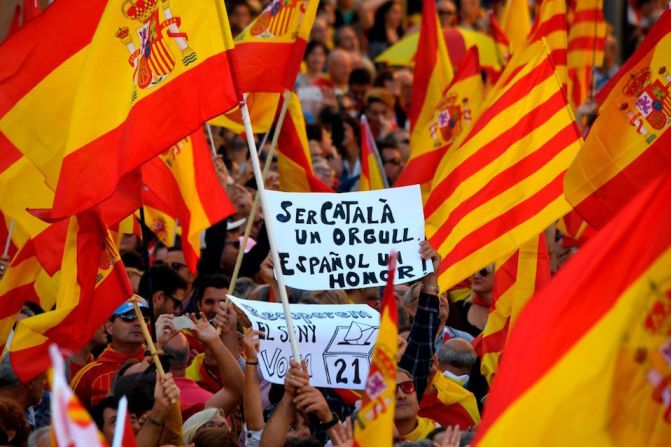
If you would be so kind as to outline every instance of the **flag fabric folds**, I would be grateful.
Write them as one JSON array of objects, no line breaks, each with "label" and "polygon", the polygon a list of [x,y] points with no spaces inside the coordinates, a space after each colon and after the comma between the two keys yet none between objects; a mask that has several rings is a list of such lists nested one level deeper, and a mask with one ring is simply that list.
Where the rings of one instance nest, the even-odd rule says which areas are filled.
[{"label": "flag fabric folds", "polygon": [[25,381],[48,369],[47,347],[49,343],[55,342],[64,348],[75,352],[87,343],[96,329],[112,314],[115,309],[132,295],[131,286],[117,250],[99,215],[93,212],[86,212],[69,219],[69,223],[60,271],[60,280],[54,308],[44,313],[21,320],[17,324],[10,348],[10,361],[18,377]]},{"label": "flag fabric folds", "polygon": [[395,182],[395,186],[401,186],[424,183],[431,180],[432,171],[428,166],[435,166],[440,156],[440,151],[436,151],[436,145],[428,131],[431,126],[435,126],[436,114],[442,112],[439,108],[444,93],[453,79],[453,69],[447,53],[447,48],[441,34],[441,28],[437,17],[435,2],[423,2],[422,11],[422,19],[419,38],[418,48],[415,58],[416,62],[412,88],[412,99],[408,112],[408,117],[411,126],[410,139],[410,154],[405,168]]},{"label": "flag fabric folds", "polygon": [[497,265],[494,281],[494,298],[486,324],[481,335],[474,344],[481,359],[481,372],[490,384],[498,366],[501,355],[504,350],[508,335],[520,312],[531,298],[551,280],[550,262],[545,235],[541,234],[525,243],[511,255]]},{"label": "flag fabric folds", "polygon": [[300,101],[295,94],[291,92],[287,113],[279,135],[277,146],[280,187],[281,191],[296,192],[334,192],[331,188],[313,174],[312,163],[307,136],[305,122],[302,112]]},{"label": "flag fabric folds", "polygon": [[381,314],[380,325],[361,405],[354,423],[354,447],[360,447],[374,445],[393,445],[394,415],[396,399],[396,367],[398,360],[398,315],[393,283],[396,266],[397,255],[394,251],[389,257],[389,273],[381,305]]},{"label": "flag fabric folds", "polygon": [[225,11],[219,2],[206,2],[142,0],[133,1],[66,0],[56,2],[0,46],[5,62],[0,68],[0,90],[3,95],[0,108],[0,146],[8,146],[19,151],[36,164],[56,193],[50,218],[59,219],[92,207],[112,195],[119,185],[123,185],[132,171],[199,127],[203,121],[223,113],[237,104],[240,96],[233,82],[233,44]]},{"label": "flag fabric folds", "polygon": [[478,431],[476,445],[480,447],[507,445],[513,442],[520,445],[665,446],[671,438],[671,406],[668,399],[671,362],[668,356],[671,289],[671,234],[668,230],[671,219],[671,176],[667,174],[654,180],[582,249],[524,309],[511,333],[501,365],[488,398],[483,420]]},{"label": "flag fabric folds", "polygon": [[430,385],[420,403],[420,407],[419,416],[428,418],[437,422],[443,426],[454,425],[458,425],[461,430],[466,430],[474,426],[480,422],[480,415],[476,399],[473,393],[466,389],[463,385],[444,376],[438,371],[434,376]]},{"label": "flag fabric folds", "polygon": [[671,66],[668,56],[671,52],[671,10],[666,9],[639,48],[622,67],[618,73],[596,96],[600,104],[599,113],[582,148],[567,173],[565,181],[566,197],[580,215],[592,226],[597,229],[603,227],[614,214],[652,179],[671,163],[671,100]]},{"label": "flag fabric folds", "polygon": [[439,286],[444,290],[464,279],[480,268],[512,252],[524,242],[540,232],[571,209],[563,196],[563,176],[581,144],[581,139],[547,48],[541,40],[514,56],[510,63],[519,67],[497,91],[490,95],[479,118],[462,142],[448,153],[434,177],[432,192],[424,206],[428,239],[443,257],[439,271]]},{"label": "flag fabric folds", "polygon": [[361,139],[361,171],[359,183],[359,191],[366,191],[384,189],[388,187],[384,171],[380,163],[379,154],[375,142],[364,114],[362,115],[360,127]]},{"label": "flag fabric folds", "polygon": [[57,447],[71,446],[76,447],[102,447],[106,445],[103,438],[100,434],[95,423],[85,408],[73,392],[67,382],[64,362],[58,348],[52,344],[48,351],[49,356],[45,351],[46,362],[50,362],[53,366],[53,373],[51,383],[51,412],[53,440]]},{"label": "flag fabric folds", "polygon": [[544,39],[546,41],[551,53],[552,61],[556,68],[559,76],[563,84],[567,85],[567,58],[568,36],[567,9],[566,0],[543,0],[540,6],[540,9],[530,33],[528,40],[529,44],[540,41]]},{"label": "flag fabric folds", "polygon": [[509,0],[506,5],[500,26],[511,46],[513,51],[524,48],[526,43],[527,38],[531,29],[531,20],[529,10],[529,5],[527,0]]},{"label": "flag fabric folds", "polygon": [[[200,233],[235,212],[235,208],[217,179],[212,159],[202,128],[198,130],[143,166],[144,199],[145,203],[166,214],[165,222],[166,240],[170,216],[179,222],[182,228],[182,248],[186,262],[192,272],[195,272],[200,253]],[[152,216],[161,219],[161,214],[152,214]],[[158,223],[152,219],[155,229]]]}]

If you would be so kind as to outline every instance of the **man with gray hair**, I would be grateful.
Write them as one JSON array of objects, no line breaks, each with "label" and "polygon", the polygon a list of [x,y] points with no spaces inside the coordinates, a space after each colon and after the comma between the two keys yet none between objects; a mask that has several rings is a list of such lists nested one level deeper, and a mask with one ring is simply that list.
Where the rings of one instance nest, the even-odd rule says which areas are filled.
[{"label": "man with gray hair", "polygon": [[0,362],[0,397],[10,399],[15,401],[25,410],[39,403],[44,393],[44,384],[47,373],[42,373],[28,381],[22,382],[16,375],[10,361],[10,354],[5,354]]},{"label": "man with gray hair", "polygon": [[437,365],[439,370],[448,378],[465,385],[468,380],[470,372],[477,360],[477,355],[472,345],[465,340],[458,338],[454,338],[446,341],[437,353]]}]

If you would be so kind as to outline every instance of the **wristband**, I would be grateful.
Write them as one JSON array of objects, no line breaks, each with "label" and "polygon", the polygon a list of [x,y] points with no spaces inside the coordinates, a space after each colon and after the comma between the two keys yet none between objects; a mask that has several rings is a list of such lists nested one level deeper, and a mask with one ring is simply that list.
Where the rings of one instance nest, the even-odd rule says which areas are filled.
[{"label": "wristband", "polygon": [[254,366],[258,365],[258,361],[246,361],[246,365],[254,365]]},{"label": "wristband", "polygon": [[339,419],[335,413],[332,413],[332,419],[329,421],[324,423],[320,423],[318,427],[319,430],[327,430],[331,428],[336,425],[339,421]]}]

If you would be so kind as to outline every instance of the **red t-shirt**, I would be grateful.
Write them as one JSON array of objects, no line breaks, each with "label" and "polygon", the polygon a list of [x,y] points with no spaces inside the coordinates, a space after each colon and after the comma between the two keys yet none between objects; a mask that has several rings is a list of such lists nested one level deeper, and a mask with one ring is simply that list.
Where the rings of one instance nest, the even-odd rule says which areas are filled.
[{"label": "red t-shirt", "polygon": [[214,395],[212,393],[206,390],[197,384],[194,380],[183,377],[176,377],[173,379],[180,392],[180,406],[182,414],[182,418],[184,421],[197,412],[203,410],[207,401]]},{"label": "red t-shirt", "polygon": [[101,401],[108,393],[111,388],[112,379],[116,373],[126,361],[133,359],[142,360],[144,353],[144,349],[140,347],[135,354],[127,354],[116,351],[110,347],[107,347],[96,360],[88,363],[78,371],[72,380],[71,387],[83,405],[90,409]]}]

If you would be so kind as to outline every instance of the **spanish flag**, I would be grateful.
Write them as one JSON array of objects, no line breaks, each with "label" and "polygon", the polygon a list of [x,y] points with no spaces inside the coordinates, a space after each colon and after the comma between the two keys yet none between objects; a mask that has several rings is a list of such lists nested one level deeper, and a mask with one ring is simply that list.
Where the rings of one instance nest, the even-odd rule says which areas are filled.
[{"label": "spanish flag", "polygon": [[157,0],[59,0],[2,44],[0,51],[5,62],[0,67],[0,90],[4,96],[0,108],[0,145],[18,149],[38,167],[55,193],[50,219],[63,218],[92,207],[111,196],[135,169],[201,126],[202,122],[233,108],[241,97],[233,83],[232,58],[233,43],[223,3],[217,1]]},{"label": "spanish flag", "polygon": [[288,107],[288,111],[279,135],[277,146],[278,154],[278,166],[281,190],[291,192],[334,192],[331,188],[313,174],[311,157],[307,138],[306,127],[301,107],[300,101],[295,93],[291,93]]},{"label": "spanish flag", "polygon": [[51,423],[53,438],[53,445],[60,447],[72,446],[81,447],[101,447],[106,446],[104,439],[100,434],[95,423],[68,384],[65,373],[65,368],[62,356],[57,346],[52,344],[44,353],[46,365],[53,365],[53,373],[51,377]]},{"label": "spanish flag", "polygon": [[508,66],[520,67],[507,75],[508,81],[491,93],[483,108],[483,112],[460,144],[452,148],[435,176],[431,193],[424,207],[427,235],[431,243],[443,255],[439,273],[439,286],[445,291],[480,268],[510,253],[571,209],[563,195],[563,177],[582,142],[547,47],[540,41],[514,56]]},{"label": "spanish flag", "polygon": [[494,298],[485,327],[477,342],[473,343],[481,359],[481,371],[490,384],[499,364],[500,357],[504,350],[509,331],[514,325],[520,312],[531,298],[551,280],[550,262],[545,235],[541,234],[526,242],[517,250],[497,265],[494,281]]},{"label": "spanish flag", "polygon": [[[291,91],[296,79],[315,18],[319,0],[295,0],[285,1],[275,0],[270,2],[260,15],[249,24],[235,40],[235,50],[237,55],[241,90],[247,93],[247,102],[253,127],[256,132],[268,132],[272,126],[282,93],[286,90]],[[228,128],[239,133],[245,132],[239,106],[229,112],[210,121],[214,125]]]},{"label": "spanish flag", "polygon": [[174,219],[178,220],[182,228],[182,248],[186,262],[192,272],[195,272],[200,253],[200,233],[235,212],[235,208],[217,179],[211,155],[202,128],[198,130],[143,166],[143,181],[145,188],[145,197],[151,195],[161,201],[165,208],[158,208]]},{"label": "spanish flag", "polygon": [[501,22],[501,28],[510,43],[513,52],[516,50],[522,50],[526,45],[526,41],[531,29],[531,21],[528,0],[509,0],[506,4]]},{"label": "spanish flag", "polygon": [[379,154],[365,115],[362,114],[360,128],[361,136],[361,171],[359,185],[359,191],[366,191],[384,189],[388,187],[386,177],[379,160]]},{"label": "spanish flag", "polygon": [[655,176],[667,168],[671,162],[671,67],[669,57],[671,50],[671,11],[667,9],[659,19],[644,41],[611,81],[599,93],[596,98],[601,104],[598,117],[592,127],[583,147],[567,173],[565,181],[566,197],[580,215],[596,229],[603,227],[623,206]]},{"label": "spanish flag", "polygon": [[442,154],[441,147],[437,147],[428,130],[435,125],[436,114],[441,112],[439,106],[444,94],[453,78],[453,70],[438,20],[435,2],[425,1],[422,7],[422,19],[419,37],[418,49],[415,58],[415,69],[412,90],[412,100],[407,114],[411,124],[410,147],[410,156],[405,168],[396,181],[394,186],[401,186],[425,183],[431,181],[433,169],[438,163]]},{"label": "spanish flag", "polygon": [[115,245],[99,215],[93,212],[87,212],[68,219],[69,223],[60,271],[60,282],[56,298],[55,308],[42,314],[27,318],[18,322],[10,348],[10,358],[14,369],[18,377],[25,381],[29,380],[47,369],[49,365],[47,353],[48,345],[53,342],[64,348],[75,352],[87,343],[96,329],[107,319],[120,304],[132,296],[132,291],[124,268]]},{"label": "spanish flag", "polygon": [[458,425],[461,430],[466,430],[474,426],[480,422],[480,415],[476,399],[473,393],[466,389],[463,385],[445,377],[439,371],[435,373],[430,385],[420,403],[419,416],[428,418],[437,422],[443,426]]},{"label": "spanish flag", "polygon": [[381,313],[380,326],[363,397],[361,406],[354,424],[354,446],[359,447],[377,445],[393,445],[394,415],[396,400],[396,367],[398,360],[398,315],[393,283],[396,266],[397,253],[393,252],[389,257],[389,272],[381,306]]},{"label": "spanish flag", "polygon": [[671,177],[667,174],[654,180],[581,250],[525,308],[511,333],[499,371],[491,389],[476,441],[478,447],[510,445],[578,446],[667,446],[671,437],[671,421],[669,340],[671,280]]}]

